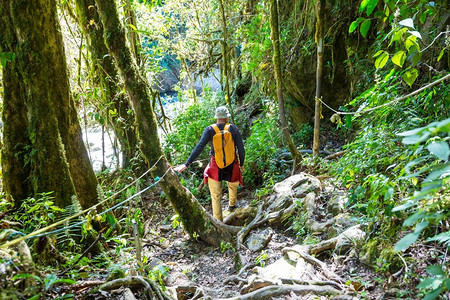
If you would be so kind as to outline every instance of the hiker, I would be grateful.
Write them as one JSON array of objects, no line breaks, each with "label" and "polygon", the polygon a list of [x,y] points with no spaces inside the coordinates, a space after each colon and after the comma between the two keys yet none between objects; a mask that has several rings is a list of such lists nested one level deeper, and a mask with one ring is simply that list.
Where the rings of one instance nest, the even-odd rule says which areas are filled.
[{"label": "hiker", "polygon": [[[229,196],[229,204],[228,211],[231,212],[235,209],[237,200],[237,191],[239,184],[243,187],[243,179],[245,151],[240,131],[235,125],[228,123],[230,115],[228,110],[225,106],[221,106],[216,109],[214,117],[217,119],[217,123],[209,126],[205,128],[200,140],[192,152],[186,163],[175,167],[175,172],[181,172],[189,166],[201,153],[207,143],[211,143],[211,159],[204,172],[205,183],[208,182],[212,201],[213,215],[217,220],[223,221],[221,201],[222,195],[222,181],[227,181]],[[238,152],[239,160],[236,154],[236,147]]]}]

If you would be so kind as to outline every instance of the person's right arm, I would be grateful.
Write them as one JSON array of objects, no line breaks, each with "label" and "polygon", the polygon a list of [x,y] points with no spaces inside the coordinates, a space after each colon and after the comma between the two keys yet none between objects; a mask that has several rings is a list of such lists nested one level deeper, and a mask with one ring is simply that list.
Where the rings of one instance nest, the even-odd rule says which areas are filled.
[{"label": "person's right arm", "polygon": [[206,145],[210,140],[211,138],[211,130],[210,132],[211,127],[209,126],[207,127],[206,127],[202,135],[200,140],[192,152],[185,164],[177,166],[175,169],[176,172],[181,172],[185,169],[199,156]]}]

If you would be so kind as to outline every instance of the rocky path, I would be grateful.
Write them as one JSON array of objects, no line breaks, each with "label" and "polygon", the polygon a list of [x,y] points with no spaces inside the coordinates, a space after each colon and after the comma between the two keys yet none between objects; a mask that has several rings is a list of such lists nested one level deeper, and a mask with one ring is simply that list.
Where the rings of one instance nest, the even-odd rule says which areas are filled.
[{"label": "rocky path", "polygon": [[[164,282],[167,289],[167,293],[176,299],[307,299],[311,297],[320,297],[338,299],[351,299],[358,296],[359,292],[363,287],[362,282],[369,280],[374,275],[359,263],[357,246],[364,242],[365,234],[360,228],[356,219],[345,212],[346,193],[333,185],[332,180],[322,181],[304,172],[290,177],[274,186],[274,193],[259,202],[259,207],[249,206],[246,200],[241,200],[239,208],[224,220],[227,224],[244,226],[235,245],[223,244],[220,249],[211,247],[199,242],[190,240],[181,228],[173,228],[172,224],[160,225],[155,229],[149,230],[143,245],[143,255],[151,258],[148,264],[151,268],[165,271]],[[294,233],[301,230],[307,238],[305,243],[298,243]],[[375,299],[379,292],[374,289],[372,294]],[[290,227],[296,230],[285,231]]]}]

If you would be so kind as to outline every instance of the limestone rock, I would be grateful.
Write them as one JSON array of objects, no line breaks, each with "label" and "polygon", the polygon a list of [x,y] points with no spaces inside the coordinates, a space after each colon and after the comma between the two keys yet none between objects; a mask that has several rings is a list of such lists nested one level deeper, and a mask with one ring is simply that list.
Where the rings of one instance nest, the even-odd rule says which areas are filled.
[{"label": "limestone rock", "polygon": [[332,214],[334,216],[338,215],[344,211],[345,204],[347,201],[347,197],[342,193],[335,193],[337,194],[333,194],[327,204],[327,212]]},{"label": "limestone rock", "polygon": [[267,228],[257,233],[252,233],[249,237],[247,241],[247,246],[249,250],[254,252],[259,251],[265,248],[272,238],[273,232],[270,228]]},{"label": "limestone rock", "polygon": [[136,298],[133,293],[129,288],[125,288],[125,289],[119,299],[122,300],[136,300]]},{"label": "limestone rock", "polygon": [[351,248],[358,242],[364,239],[365,235],[365,232],[361,230],[359,225],[356,225],[346,230],[342,233],[338,235],[337,240],[336,246],[335,247],[335,251],[339,253],[345,253]]},{"label": "limestone rock", "polygon": [[254,291],[262,288],[268,286],[276,284],[272,281],[261,277],[254,274],[255,275],[250,276],[248,280],[248,284],[243,287],[240,291],[241,294],[247,294]]},{"label": "limestone rock", "polygon": [[287,194],[282,194],[278,196],[280,197],[276,197],[269,207],[269,211],[278,211],[283,210],[291,206],[294,202],[294,200],[292,196]]},{"label": "limestone rock", "polygon": [[[300,195],[304,193],[305,194],[312,191],[317,192],[319,191],[321,186],[320,181],[316,178],[308,174],[302,172],[302,173],[291,176],[281,182],[275,184],[274,189],[275,193],[279,195],[286,194],[293,195],[296,197],[301,197]],[[291,193],[294,192],[294,194]]]}]

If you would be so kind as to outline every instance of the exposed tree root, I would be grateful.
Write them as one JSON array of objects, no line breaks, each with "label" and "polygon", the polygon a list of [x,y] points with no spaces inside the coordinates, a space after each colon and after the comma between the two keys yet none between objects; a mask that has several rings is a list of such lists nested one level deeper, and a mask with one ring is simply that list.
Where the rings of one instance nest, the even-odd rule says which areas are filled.
[{"label": "exposed tree root", "polygon": [[304,295],[310,293],[318,295],[333,296],[342,294],[342,292],[330,286],[298,285],[284,285],[280,286],[276,285],[272,285],[257,290],[247,294],[231,298],[227,298],[227,300],[235,300],[258,299],[270,299],[273,297],[285,295],[293,292],[298,295]]},{"label": "exposed tree root", "polygon": [[131,288],[131,289],[144,288],[144,293],[149,299],[166,300],[172,300],[174,299],[162,291],[154,281],[148,278],[143,277],[139,276],[131,276],[124,278],[116,279],[105,283],[100,286],[99,291],[108,291],[116,289],[125,286]]}]

